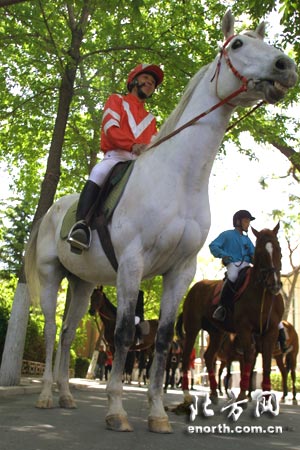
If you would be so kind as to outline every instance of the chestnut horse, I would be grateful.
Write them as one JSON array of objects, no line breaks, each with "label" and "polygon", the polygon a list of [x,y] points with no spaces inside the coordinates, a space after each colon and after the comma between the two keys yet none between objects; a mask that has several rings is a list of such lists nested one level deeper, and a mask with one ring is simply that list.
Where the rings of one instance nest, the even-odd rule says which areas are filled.
[{"label": "chestnut horse", "polygon": [[[282,321],[287,335],[287,345],[291,347],[291,350],[284,356],[277,342],[272,355],[275,360],[281,374],[282,380],[282,390],[283,394],[282,399],[283,401],[288,394],[288,374],[291,373],[293,400],[296,400],[296,374],[297,356],[299,349],[299,342],[298,335],[293,325],[287,321]],[[230,333],[226,333],[217,354],[217,358],[221,363],[218,372],[218,387],[220,394],[222,394],[221,377],[223,370],[226,366],[227,372],[224,378],[224,384],[226,395],[227,393],[231,376],[231,365],[233,361],[239,361],[241,365],[243,362],[243,355],[238,350],[238,342],[236,342],[235,335]],[[260,347],[258,341],[255,346],[256,350],[255,360]],[[250,383],[250,390],[252,390],[252,383]]]},{"label": "chestnut horse", "polygon": [[219,280],[204,280],[195,284],[189,292],[184,302],[182,315],[178,319],[176,329],[178,335],[183,338],[182,324],[185,330],[182,364],[183,374],[182,388],[186,399],[190,399],[188,388],[187,375],[190,355],[197,335],[201,328],[207,331],[210,337],[209,344],[204,356],[209,378],[212,400],[217,402],[218,394],[214,368],[216,357],[226,331],[236,333],[244,356],[244,361],[241,376],[239,400],[246,398],[246,393],[249,389],[250,375],[254,359],[253,344],[253,335],[260,335],[263,364],[263,374],[262,387],[265,392],[271,389],[270,377],[272,353],[278,337],[278,325],[282,317],[284,310],[282,297],[279,293],[281,286],[280,276],[281,264],[281,251],[277,236],[279,224],[273,230],[265,229],[259,232],[252,227],[253,234],[257,237],[253,267],[249,268],[251,272],[248,284],[234,305],[233,313],[228,314],[226,322],[220,322],[213,319],[212,315],[217,306],[212,303]]},{"label": "chestnut horse", "polygon": [[[103,323],[104,327],[104,337],[106,341],[113,350],[114,348],[114,335],[116,323],[117,309],[111,302],[107,297],[103,291],[103,286],[95,288],[91,296],[89,312],[90,315],[94,316],[98,313]],[[149,325],[149,333],[143,335],[142,342],[137,345],[135,341],[130,348],[129,351],[133,351],[144,350],[148,349],[154,346],[154,343],[158,326],[158,320],[153,319],[148,321]]]}]

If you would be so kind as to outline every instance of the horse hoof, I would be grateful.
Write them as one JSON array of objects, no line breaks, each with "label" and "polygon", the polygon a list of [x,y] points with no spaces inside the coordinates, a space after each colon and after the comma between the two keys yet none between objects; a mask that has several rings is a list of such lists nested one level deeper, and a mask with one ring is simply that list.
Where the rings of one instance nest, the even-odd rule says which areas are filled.
[{"label": "horse hoof", "polygon": [[110,415],[106,417],[106,423],[107,429],[109,429],[115,431],[129,432],[133,431],[133,429],[128,420],[126,416],[117,414],[113,414],[115,415]]},{"label": "horse hoof", "polygon": [[240,405],[243,409],[246,409],[247,408],[247,404],[249,400],[249,399],[248,395],[244,392],[240,392],[240,393],[237,398],[236,401],[237,402],[244,401],[242,400],[247,400],[247,402],[244,402],[244,403]]},{"label": "horse hoof", "polygon": [[212,404],[217,405],[219,400],[218,395],[218,394],[213,392],[212,394],[211,392],[209,397],[212,403]]},{"label": "horse hoof", "polygon": [[53,401],[52,397],[48,397],[50,398],[39,398],[35,405],[36,408],[43,409],[52,409],[53,407]]},{"label": "horse hoof", "polygon": [[169,421],[167,417],[159,418],[161,417],[149,417],[148,420],[148,428],[150,432],[161,433],[173,433],[172,427],[170,425]]},{"label": "horse hoof", "polygon": [[184,403],[187,404],[192,404],[194,399],[194,398],[190,393],[189,391],[185,391],[183,392],[184,398]]},{"label": "horse hoof", "polygon": [[68,396],[63,396],[59,398],[59,405],[61,408],[70,409],[76,409],[77,407],[75,402],[73,398],[74,397]]}]

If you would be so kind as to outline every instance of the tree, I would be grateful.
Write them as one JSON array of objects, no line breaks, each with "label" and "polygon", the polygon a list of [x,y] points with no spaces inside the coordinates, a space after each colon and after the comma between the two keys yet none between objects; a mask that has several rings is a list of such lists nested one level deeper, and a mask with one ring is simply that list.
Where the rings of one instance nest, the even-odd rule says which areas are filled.
[{"label": "tree", "polygon": [[300,243],[299,238],[299,234],[300,214],[295,210],[294,205],[295,201],[299,205],[300,199],[292,195],[290,197],[289,214],[283,214],[283,212],[277,210],[273,211],[273,217],[278,220],[279,219],[284,232],[284,236],[288,253],[290,270],[286,273],[282,273],[283,285],[282,292],[285,304],[285,309],[283,319],[287,320],[289,316],[295,300],[295,294],[300,275],[299,247]]},{"label": "tree", "polygon": [[[83,6],[78,20],[76,20],[74,8],[68,5],[68,14],[71,33],[71,40],[70,47],[68,52],[69,58],[63,71],[59,93],[59,98],[56,119],[49,154],[45,176],[41,188],[41,193],[37,209],[32,224],[33,226],[46,212],[53,202],[59,178],[61,154],[73,91],[76,73],[80,57],[80,48],[84,34],[84,32],[90,13],[90,2],[86,0]],[[19,279],[7,332],[0,373],[0,384],[7,385],[11,385],[18,384],[20,380],[22,361],[29,310],[30,299],[26,284],[24,265],[20,270]],[[42,8],[43,17],[46,17]]]}]

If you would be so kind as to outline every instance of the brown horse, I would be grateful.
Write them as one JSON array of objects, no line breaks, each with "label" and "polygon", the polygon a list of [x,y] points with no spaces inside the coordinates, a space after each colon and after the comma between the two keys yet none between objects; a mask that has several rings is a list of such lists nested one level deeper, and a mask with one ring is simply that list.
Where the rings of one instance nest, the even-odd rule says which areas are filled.
[{"label": "brown horse", "polygon": [[[281,374],[282,380],[282,384],[283,400],[288,394],[288,390],[287,381],[289,372],[291,373],[292,385],[293,400],[296,400],[296,373],[297,357],[299,346],[298,334],[292,324],[284,320],[283,323],[287,337],[287,345],[291,347],[291,349],[287,355],[284,355],[277,343],[274,349],[272,356],[275,360]],[[216,358],[221,362],[218,373],[218,384],[219,392],[222,393],[221,382],[221,376],[224,368],[227,367],[227,372],[224,378],[224,384],[226,395],[231,377],[231,363],[234,361],[238,361],[243,365],[243,355],[238,350],[238,343],[235,338],[235,334],[226,333],[223,339]],[[259,350],[260,344],[258,340],[256,343],[256,350],[255,361]],[[250,384],[250,390],[252,390],[251,382]]]},{"label": "brown horse", "polygon": [[[98,313],[103,323],[104,327],[104,336],[105,340],[110,346],[114,351],[114,335],[116,322],[116,318],[117,308],[112,304],[103,291],[103,287],[101,286],[94,290],[91,296],[90,303],[89,314],[93,316]],[[158,325],[158,320],[152,319],[154,320],[148,320],[149,326],[149,333],[143,335],[141,343],[137,345],[136,340],[130,348],[130,351],[144,350],[149,348],[154,345],[154,343]]]},{"label": "brown horse", "polygon": [[215,291],[219,281],[211,280],[204,280],[195,284],[189,292],[185,300],[182,314],[178,318],[176,329],[178,335],[183,338],[183,326],[185,330],[182,364],[183,368],[183,378],[182,387],[186,399],[190,399],[187,378],[189,359],[196,337],[201,328],[209,332],[210,342],[204,356],[209,378],[212,400],[217,401],[218,397],[214,366],[216,356],[225,332],[232,332],[237,334],[244,357],[244,362],[241,375],[239,401],[247,397],[246,393],[249,389],[250,376],[254,354],[252,344],[254,334],[260,336],[263,362],[263,374],[262,387],[264,391],[269,391],[271,387],[270,377],[272,352],[278,338],[278,326],[284,311],[283,297],[278,293],[281,287],[280,275],[281,265],[281,251],[277,236],[279,228],[279,223],[273,230],[265,229],[259,232],[252,227],[252,230],[257,239],[253,267],[249,268],[250,272],[249,282],[235,303],[233,311],[228,314],[224,322],[215,321],[212,316],[217,306],[212,301],[215,295]]}]

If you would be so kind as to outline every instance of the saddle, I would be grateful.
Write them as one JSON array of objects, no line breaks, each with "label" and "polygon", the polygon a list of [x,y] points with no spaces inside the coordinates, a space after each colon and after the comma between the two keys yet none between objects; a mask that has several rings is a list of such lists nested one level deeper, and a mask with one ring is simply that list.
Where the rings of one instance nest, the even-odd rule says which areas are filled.
[{"label": "saddle", "polygon": [[[97,230],[98,235],[102,246],[105,253],[115,271],[118,269],[118,265],[108,228],[108,225],[124,191],[134,165],[134,160],[119,162],[110,171],[105,180],[99,195],[93,207],[93,213],[89,223],[92,230]],[[60,235],[61,239],[66,240],[70,230],[76,221],[76,213],[78,200],[70,206],[70,207],[66,213],[62,225]]]},{"label": "saddle", "polygon": [[[247,287],[249,283],[252,268],[249,266],[240,270],[238,277],[236,281],[233,286],[234,291],[235,291],[234,295],[233,300],[234,303],[239,300],[240,297]],[[223,286],[224,280],[220,280],[216,285],[214,291],[212,300],[212,304],[214,305],[218,305],[220,300],[222,288]]]}]

